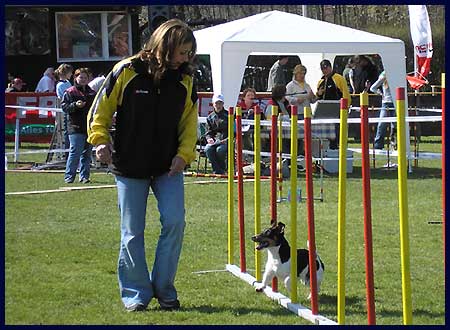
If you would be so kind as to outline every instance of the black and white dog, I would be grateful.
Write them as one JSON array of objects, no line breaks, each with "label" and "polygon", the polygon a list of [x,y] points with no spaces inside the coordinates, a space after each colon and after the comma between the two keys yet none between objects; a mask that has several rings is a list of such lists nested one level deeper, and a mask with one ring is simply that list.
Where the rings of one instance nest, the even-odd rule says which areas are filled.
[{"label": "black and white dog", "polygon": [[[264,230],[259,234],[252,237],[253,242],[259,243],[256,248],[258,250],[267,249],[268,253],[268,257],[263,276],[262,283],[256,285],[256,292],[262,292],[267,285],[269,285],[275,275],[279,280],[284,282],[285,287],[290,291],[290,246],[284,235],[285,224],[271,220],[272,226]],[[310,286],[309,257],[309,251],[306,249],[297,249],[297,276],[305,286]],[[316,252],[316,265],[317,283],[318,293],[323,278],[324,268],[324,264]],[[307,298],[311,299],[311,292]]]}]

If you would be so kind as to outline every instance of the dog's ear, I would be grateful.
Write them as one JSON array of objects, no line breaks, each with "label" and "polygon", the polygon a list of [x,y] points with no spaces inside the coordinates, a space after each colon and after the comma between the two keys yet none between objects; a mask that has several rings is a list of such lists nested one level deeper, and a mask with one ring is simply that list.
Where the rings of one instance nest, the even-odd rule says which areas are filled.
[{"label": "dog's ear", "polygon": [[279,221],[278,226],[280,233],[284,233],[285,224],[281,222],[280,223]]}]

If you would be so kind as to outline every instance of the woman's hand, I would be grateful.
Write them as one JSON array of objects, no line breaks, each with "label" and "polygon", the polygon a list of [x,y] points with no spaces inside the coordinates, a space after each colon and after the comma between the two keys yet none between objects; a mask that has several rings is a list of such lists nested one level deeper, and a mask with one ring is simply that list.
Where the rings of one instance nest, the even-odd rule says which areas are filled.
[{"label": "woman's hand", "polygon": [[186,163],[183,158],[179,157],[180,156],[176,156],[172,159],[172,163],[170,167],[170,172],[169,170],[168,176],[172,176],[183,171],[186,165]]},{"label": "woman's hand", "polygon": [[96,156],[98,160],[102,163],[108,164],[108,165],[112,163],[112,146],[109,142],[109,144],[101,144],[96,146]]},{"label": "woman's hand", "polygon": [[79,108],[81,108],[85,106],[86,102],[81,100],[79,100],[75,102],[75,105]]},{"label": "woman's hand", "polygon": [[298,104],[302,104],[305,100],[305,97],[303,97],[299,96],[298,98],[297,96],[297,102]]}]

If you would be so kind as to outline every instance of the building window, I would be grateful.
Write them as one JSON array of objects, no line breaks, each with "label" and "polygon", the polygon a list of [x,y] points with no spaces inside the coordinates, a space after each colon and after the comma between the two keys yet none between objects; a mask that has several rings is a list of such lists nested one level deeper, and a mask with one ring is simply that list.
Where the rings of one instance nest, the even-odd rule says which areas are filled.
[{"label": "building window", "polygon": [[50,53],[49,32],[49,12],[48,8],[28,8],[6,7],[5,14],[5,55],[9,56],[18,55],[45,55]]},{"label": "building window", "polygon": [[131,55],[131,35],[130,31],[131,27],[130,16],[122,12],[67,12],[65,13],[56,13],[57,58],[59,62],[81,61],[110,60],[114,61]]}]

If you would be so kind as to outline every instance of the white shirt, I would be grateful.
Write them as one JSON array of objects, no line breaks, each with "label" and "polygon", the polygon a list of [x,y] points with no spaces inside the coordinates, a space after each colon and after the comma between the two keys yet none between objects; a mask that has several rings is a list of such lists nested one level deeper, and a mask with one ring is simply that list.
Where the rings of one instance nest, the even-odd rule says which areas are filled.
[{"label": "white shirt", "polygon": [[[300,84],[297,80],[293,80],[287,84],[286,89],[286,98],[291,105],[296,105],[298,108],[298,114],[303,114],[304,110],[304,107],[311,107],[311,95],[313,95],[312,88],[305,82]],[[299,102],[297,98],[305,98],[304,102]]]},{"label": "white shirt", "polygon": [[55,90],[55,83],[53,79],[46,75],[44,75],[40,80],[37,85],[35,92],[54,92]]},{"label": "white shirt", "polygon": [[104,76],[100,76],[93,79],[92,81],[88,83],[89,87],[92,89],[96,92],[99,90],[102,84],[106,78]]}]

